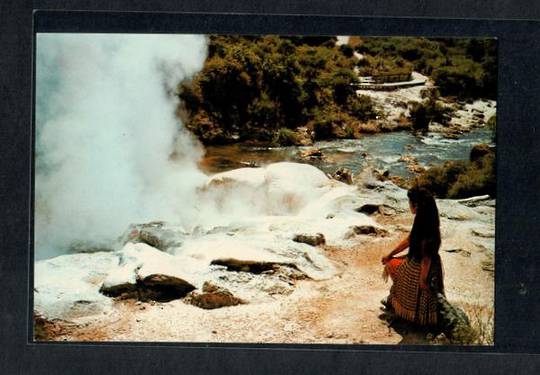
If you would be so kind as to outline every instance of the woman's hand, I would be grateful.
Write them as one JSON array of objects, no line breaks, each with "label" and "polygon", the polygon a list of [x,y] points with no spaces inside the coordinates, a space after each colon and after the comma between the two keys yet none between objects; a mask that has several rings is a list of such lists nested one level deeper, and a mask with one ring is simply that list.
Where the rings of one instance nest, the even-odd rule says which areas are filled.
[{"label": "woman's hand", "polygon": [[383,256],[381,260],[381,261],[383,265],[387,263],[391,258],[392,260],[392,255],[390,254]]}]

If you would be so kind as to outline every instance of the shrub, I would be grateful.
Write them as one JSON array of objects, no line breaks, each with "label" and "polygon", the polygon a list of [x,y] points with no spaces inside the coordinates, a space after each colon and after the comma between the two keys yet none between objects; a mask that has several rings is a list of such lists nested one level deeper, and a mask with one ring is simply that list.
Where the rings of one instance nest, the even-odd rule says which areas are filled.
[{"label": "shrub", "polygon": [[349,97],[345,106],[346,109],[350,115],[361,121],[367,121],[371,119],[375,119],[379,115],[376,109],[372,100],[369,96],[363,95],[356,95]]},{"label": "shrub", "polygon": [[480,84],[476,76],[475,72],[462,67],[457,67],[452,66],[448,67],[441,67],[434,72],[434,79],[442,95],[447,96],[455,96],[461,99],[465,99],[471,96],[475,97],[481,92],[480,88]]},{"label": "shrub", "polygon": [[335,102],[339,105],[343,106],[352,98],[356,98],[356,88],[350,84],[356,81],[356,75],[352,69],[345,68],[341,68],[332,74],[329,79],[328,85],[332,87],[334,91],[334,96]]},{"label": "shrub", "polygon": [[469,158],[470,162],[474,162],[482,159],[484,156],[493,152],[492,148],[487,144],[478,144],[472,147]]},{"label": "shrub", "polygon": [[495,153],[492,151],[472,161],[453,161],[447,162],[441,166],[432,167],[426,171],[416,179],[415,184],[425,187],[435,195],[440,198],[450,198],[455,199],[487,194],[496,198],[496,184]]},{"label": "shrub", "polygon": [[266,93],[262,93],[260,97],[254,99],[249,105],[247,111],[249,126],[256,128],[277,129],[282,126],[282,119],[279,115],[279,103],[273,101]]},{"label": "shrub", "polygon": [[336,108],[332,108],[325,111],[317,112],[313,119],[307,126],[313,130],[315,140],[323,140],[337,138],[351,138],[355,137],[355,129],[357,129],[359,125],[356,120],[346,113],[340,111]]},{"label": "shrub", "polygon": [[434,121],[444,125],[448,123],[451,117],[450,116],[453,110],[449,107],[445,107],[439,100],[439,91],[436,89],[423,89],[420,94],[424,100],[420,103],[416,102],[412,102],[410,110],[409,109],[412,125],[414,130],[420,130],[424,131],[428,130],[429,122]]},{"label": "shrub", "polygon": [[416,184],[426,188],[439,198],[444,198],[448,196],[448,191],[457,180],[459,175],[463,174],[467,168],[467,163],[460,161],[450,161],[441,166],[437,166],[427,169],[424,173],[420,175],[416,181]]},{"label": "shrub", "polygon": [[412,124],[414,130],[427,131],[431,120],[425,104],[416,102],[414,102],[411,107],[409,111]]},{"label": "shrub", "polygon": [[347,57],[352,57],[354,53],[354,49],[350,46],[348,44],[344,44],[339,47],[341,53]]},{"label": "shrub", "polygon": [[372,121],[367,121],[369,122],[360,124],[358,129],[360,133],[371,134],[381,133],[381,128],[377,123]]},{"label": "shrub", "polygon": [[274,143],[284,146],[288,146],[297,145],[298,143],[298,136],[296,132],[290,129],[286,128],[280,128],[278,131],[274,140]]},{"label": "shrub", "polygon": [[493,197],[496,197],[495,159],[495,154],[487,154],[481,159],[471,163],[469,167],[463,174],[459,175],[457,180],[451,187],[448,192],[448,198],[463,198],[471,196],[488,194]]}]

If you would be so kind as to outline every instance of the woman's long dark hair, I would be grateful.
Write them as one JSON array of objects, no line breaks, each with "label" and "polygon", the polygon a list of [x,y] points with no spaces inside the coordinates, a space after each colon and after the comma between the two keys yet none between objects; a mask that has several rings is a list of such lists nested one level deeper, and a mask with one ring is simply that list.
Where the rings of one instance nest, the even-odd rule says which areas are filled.
[{"label": "woman's long dark hair", "polygon": [[437,254],[441,243],[439,214],[435,200],[433,196],[427,189],[419,187],[413,187],[408,192],[408,197],[413,206],[417,209],[412,229],[410,234],[409,253],[412,257],[419,259],[423,256],[433,256]]}]

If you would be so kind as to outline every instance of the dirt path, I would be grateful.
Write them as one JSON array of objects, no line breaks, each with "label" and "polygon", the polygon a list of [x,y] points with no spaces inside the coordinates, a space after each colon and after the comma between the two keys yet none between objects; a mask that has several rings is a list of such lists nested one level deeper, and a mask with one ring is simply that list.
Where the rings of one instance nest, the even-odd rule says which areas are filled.
[{"label": "dirt path", "polygon": [[[425,332],[420,332],[404,327],[390,327],[380,319],[380,300],[387,295],[390,284],[384,283],[381,277],[381,256],[386,253],[399,241],[403,234],[395,234],[390,237],[378,238],[368,238],[349,249],[325,248],[326,254],[335,264],[339,274],[328,281],[299,280],[294,290],[288,297],[280,295],[271,301],[210,310],[204,310],[177,300],[166,303],[145,303],[129,301],[118,301],[115,305],[115,312],[105,318],[84,318],[68,326],[55,335],[57,340],[82,341],[161,341],[186,342],[289,343],[315,343],[350,344],[355,343],[388,344],[425,342]],[[493,275],[482,270],[481,265],[486,256],[479,252],[467,257],[454,253],[441,253],[446,272],[445,278],[448,298],[470,314],[477,316],[483,328],[488,329],[493,315]]]}]

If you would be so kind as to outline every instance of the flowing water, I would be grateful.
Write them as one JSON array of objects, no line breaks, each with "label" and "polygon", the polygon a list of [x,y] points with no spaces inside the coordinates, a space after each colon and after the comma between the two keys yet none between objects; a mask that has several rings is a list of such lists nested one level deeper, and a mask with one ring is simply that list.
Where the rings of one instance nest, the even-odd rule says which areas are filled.
[{"label": "flowing water", "polygon": [[[415,157],[421,166],[428,167],[441,164],[451,160],[467,160],[471,149],[475,144],[492,142],[493,134],[489,128],[476,128],[457,139],[446,139],[439,133],[434,133],[423,136],[418,136],[406,131],[398,132],[367,135],[360,139],[354,139],[323,141],[315,143],[313,147],[268,147],[240,144],[207,147],[205,157],[201,163],[201,168],[208,173],[217,173],[245,166],[259,166],[282,161],[307,162],[316,166],[326,172],[331,173],[340,167],[346,167],[357,173],[367,166],[371,166],[380,170],[389,170],[390,174],[405,177],[410,177],[411,173],[404,162],[400,161],[401,156],[408,155]],[[324,160],[308,160],[300,156],[301,152],[314,148],[321,150],[324,155]]]}]

